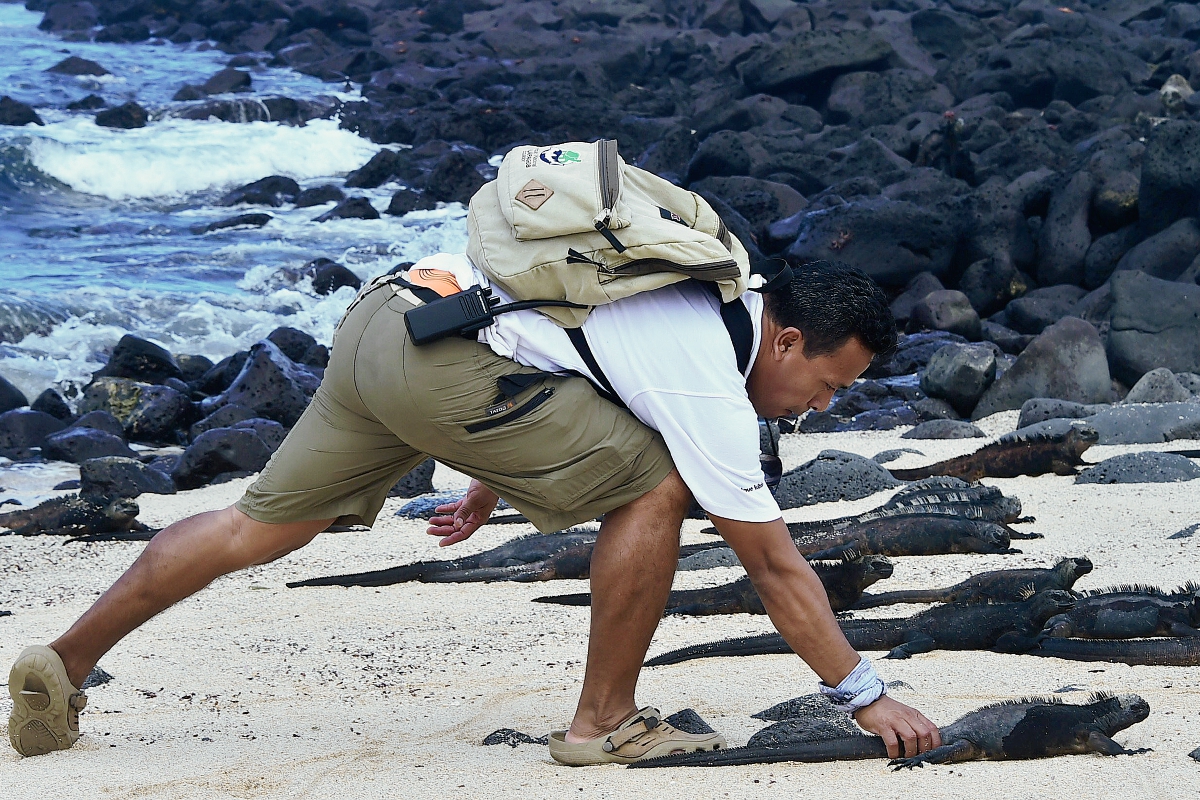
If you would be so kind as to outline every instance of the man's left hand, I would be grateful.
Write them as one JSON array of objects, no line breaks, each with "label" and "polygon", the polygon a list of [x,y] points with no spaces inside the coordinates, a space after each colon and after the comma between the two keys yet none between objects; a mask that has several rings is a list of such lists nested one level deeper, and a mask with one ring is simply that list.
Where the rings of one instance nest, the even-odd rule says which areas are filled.
[{"label": "man's left hand", "polygon": [[439,505],[434,509],[440,515],[431,517],[427,534],[443,537],[439,543],[440,547],[452,545],[468,538],[484,524],[486,523],[498,502],[499,497],[480,482],[473,479],[463,499],[452,503]]}]

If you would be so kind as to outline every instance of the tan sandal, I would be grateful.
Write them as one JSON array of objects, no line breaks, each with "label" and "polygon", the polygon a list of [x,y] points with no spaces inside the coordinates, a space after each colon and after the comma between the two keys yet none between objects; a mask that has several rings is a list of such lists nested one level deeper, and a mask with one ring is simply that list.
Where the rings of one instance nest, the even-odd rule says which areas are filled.
[{"label": "tan sandal", "polygon": [[628,718],[611,734],[581,743],[566,742],[566,731],[551,732],[548,741],[551,755],[557,762],[570,766],[583,766],[610,763],[626,764],[675,753],[686,753],[702,750],[715,750],[726,747],[726,740],[718,733],[691,734],[680,731],[664,721],[656,708],[644,707]]},{"label": "tan sandal", "polygon": [[9,673],[9,692],[14,704],[9,719],[9,735],[12,746],[23,756],[31,756],[71,747],[79,737],[79,711],[86,706],[87,697],[71,684],[61,658],[52,648],[45,646],[32,646],[22,652]]}]

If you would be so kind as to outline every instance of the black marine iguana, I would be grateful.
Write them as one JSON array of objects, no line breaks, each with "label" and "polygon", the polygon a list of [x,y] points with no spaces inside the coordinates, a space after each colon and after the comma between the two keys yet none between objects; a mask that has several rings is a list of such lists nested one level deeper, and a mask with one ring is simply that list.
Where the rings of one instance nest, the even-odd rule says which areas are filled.
[{"label": "black marine iguana", "polygon": [[974,575],[952,586],[934,589],[901,590],[876,594],[864,594],[853,608],[862,609],[904,603],[949,603],[1017,602],[1035,593],[1051,589],[1070,591],[1080,577],[1091,572],[1094,566],[1088,558],[1063,558],[1052,568],[1011,569],[990,571]]},{"label": "black marine iguana", "polygon": [[1007,478],[1025,475],[1036,476],[1051,472],[1058,475],[1075,475],[1083,462],[1081,456],[1091,446],[1098,442],[1099,434],[1091,427],[1073,426],[1061,434],[1009,435],[970,454],[918,468],[888,470],[894,477],[901,480],[913,480],[937,475],[957,477],[970,481],[977,481],[984,477]]},{"label": "black marine iguana", "polygon": [[138,504],[130,498],[102,499],[94,500],[74,494],[47,500],[32,508],[0,514],[0,528],[8,528],[12,534],[27,535],[84,535],[100,533],[146,529],[135,519],[140,511]]},{"label": "black marine iguana", "polygon": [[1084,661],[1097,661],[1152,666],[1200,666],[1200,638],[1196,637],[1180,638],[1130,639],[1117,640],[1044,638],[1038,641],[1036,647],[1027,651],[1029,655]]},{"label": "black marine iguana", "polygon": [[[1145,749],[1127,750],[1112,739],[1115,734],[1149,717],[1149,703],[1136,694],[1114,696],[1097,692],[1083,705],[1066,704],[1057,698],[1027,698],[988,705],[967,714],[940,730],[943,745],[918,756],[892,760],[889,764],[897,769],[975,760],[1017,760],[1094,752],[1108,756],[1143,753]],[[769,747],[750,746],[659,757],[629,764],[630,769],[678,766],[716,766],[788,762],[814,762],[887,758],[887,748],[878,736],[854,735],[822,741],[806,741]]]},{"label": "black marine iguana", "polygon": [[[848,557],[835,563],[815,562],[811,565],[825,587],[832,610],[840,611],[850,607],[866,587],[891,576],[894,567],[888,559],[878,556]],[[765,608],[747,576],[731,583],[704,589],[671,591],[665,613],[669,615],[703,615],[740,613],[765,614]],[[534,598],[533,602],[573,606],[590,606],[591,593],[578,593]]]},{"label": "black marine iguana", "polygon": [[888,556],[942,555],[952,553],[979,553],[1004,554],[1021,552],[1010,548],[1010,538],[1042,538],[1037,534],[1022,534],[1000,523],[936,514],[912,514],[873,520],[850,525],[830,533],[814,535],[802,533],[792,536],[801,554],[812,560],[840,558],[847,552]]},{"label": "black marine iguana", "polygon": [[[996,650],[1000,652],[1022,652],[1036,645],[1036,636],[1050,617],[1071,607],[1075,601],[1070,593],[1058,590],[1048,590],[1019,603],[971,604],[948,604],[934,607],[911,617],[838,621],[853,649],[869,651],[891,649],[886,658],[903,658],[937,649],[954,650]],[[791,653],[791,648],[779,633],[774,633],[705,643],[674,650],[646,661],[644,666],[657,666],[678,663],[696,658]]]},{"label": "black marine iguana", "polygon": [[1200,585],[1189,583],[1172,592],[1166,592],[1155,587],[1133,585],[1086,591],[1073,608],[1048,620],[1043,631],[1044,636],[1056,638],[1097,639],[1130,639],[1152,637],[1200,637]]},{"label": "black marine iguana", "polygon": [[424,561],[376,571],[316,578],[288,583],[289,588],[315,586],[382,586],[411,581],[432,582],[537,581],[558,578],[586,578],[589,574],[591,552],[598,536],[598,531],[574,529],[555,534],[535,534],[515,539],[488,551],[454,560]]}]

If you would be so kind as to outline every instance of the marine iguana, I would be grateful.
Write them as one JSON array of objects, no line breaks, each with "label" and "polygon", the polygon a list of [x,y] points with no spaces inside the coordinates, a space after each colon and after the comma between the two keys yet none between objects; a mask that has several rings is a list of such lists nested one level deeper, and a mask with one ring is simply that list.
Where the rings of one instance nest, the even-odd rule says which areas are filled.
[{"label": "marine iguana", "polygon": [[875,594],[864,594],[853,607],[859,609],[904,603],[947,603],[1018,602],[1031,594],[1051,589],[1071,591],[1074,584],[1080,577],[1091,572],[1093,568],[1092,562],[1085,558],[1063,558],[1052,568],[1013,569],[989,571],[972,576],[950,587],[931,589],[904,590]]},{"label": "marine iguana", "polygon": [[133,499],[124,498],[92,500],[73,494],[47,500],[32,508],[0,514],[0,528],[7,528],[11,534],[26,535],[79,535],[145,529],[136,519],[140,511],[138,504]]},{"label": "marine iguana", "polygon": [[1048,620],[1043,630],[1043,636],[1055,638],[1098,639],[1129,639],[1153,637],[1200,637],[1200,585],[1189,583],[1170,593],[1156,588],[1136,585],[1089,591],[1079,598],[1073,608]]},{"label": "marine iguana", "polygon": [[970,454],[918,468],[888,470],[894,477],[901,480],[913,480],[938,475],[957,477],[971,482],[985,477],[1007,478],[1025,475],[1036,476],[1051,472],[1058,475],[1075,475],[1083,463],[1081,455],[1099,440],[1099,434],[1091,427],[1073,426],[1060,435],[1041,434],[1004,437]]},{"label": "marine iguana", "polygon": [[[923,611],[911,617],[838,621],[849,643],[857,650],[890,650],[886,658],[903,658],[937,649],[954,650],[995,650],[1001,652],[1021,652],[1037,645],[1036,635],[1050,617],[1071,607],[1075,599],[1070,593],[1058,590],[1047,590],[1019,603],[969,604],[946,604]],[[678,663],[696,658],[791,653],[791,648],[779,633],[736,638],[690,646],[665,653],[645,662],[645,666],[657,666]]]},{"label": "marine iguana", "polygon": [[[897,769],[975,760],[1017,760],[1094,752],[1108,756],[1144,753],[1145,749],[1127,750],[1112,739],[1115,734],[1149,717],[1149,704],[1137,694],[1115,695],[1096,693],[1083,705],[1067,704],[1060,699],[1036,697],[1005,701],[978,708],[939,730],[943,745],[918,756],[893,760],[888,763]],[[822,741],[803,741],[769,747],[753,746],[665,756],[632,763],[629,768],[649,768],[675,766],[718,766],[786,762],[819,762],[887,757],[887,748],[878,736],[853,735]]]},{"label": "marine iguana", "polygon": [[[894,567],[888,559],[878,556],[862,556],[852,557],[848,554],[846,558],[835,563],[815,562],[811,565],[825,587],[832,610],[840,611],[850,607],[866,587],[891,576]],[[666,608],[665,615],[703,615],[740,613],[765,614],[765,608],[747,576],[728,584],[703,589],[671,591]],[[572,606],[589,606],[591,601],[590,592],[533,598],[533,602],[547,603]]]},{"label": "marine iguana", "polygon": [[980,553],[1003,554],[1021,552],[1010,548],[1010,538],[1041,538],[1036,534],[1022,534],[1000,523],[939,514],[912,514],[873,520],[848,526],[826,534],[803,534],[792,536],[800,553],[812,560],[840,558],[847,552],[891,556],[939,555],[953,553]]},{"label": "marine iguana", "polygon": [[1196,637],[1176,638],[1100,640],[1042,638],[1035,647],[1026,652],[1030,655],[1081,661],[1098,661],[1151,666],[1200,666],[1200,638]]},{"label": "marine iguana", "polygon": [[434,582],[468,582],[505,580],[524,581],[548,580],[554,578],[588,578],[591,553],[598,536],[598,531],[573,529],[555,534],[535,534],[518,538],[490,550],[474,555],[452,560],[424,561],[376,571],[316,578],[288,583],[289,588],[316,586],[382,586],[411,581]]}]

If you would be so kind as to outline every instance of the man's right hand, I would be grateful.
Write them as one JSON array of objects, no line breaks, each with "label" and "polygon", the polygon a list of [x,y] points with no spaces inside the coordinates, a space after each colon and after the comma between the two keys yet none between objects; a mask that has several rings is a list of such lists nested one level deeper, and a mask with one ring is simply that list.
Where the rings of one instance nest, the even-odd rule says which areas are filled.
[{"label": "man's right hand", "polygon": [[941,737],[937,727],[918,711],[884,695],[871,704],[856,711],[854,716],[859,725],[866,730],[880,736],[886,744],[890,758],[911,757],[941,746]]},{"label": "man's right hand", "polygon": [[486,523],[498,502],[499,497],[480,482],[472,480],[464,498],[453,503],[438,505],[434,510],[442,515],[431,517],[427,534],[443,537],[439,543],[440,547],[452,545],[468,538],[484,524]]}]

